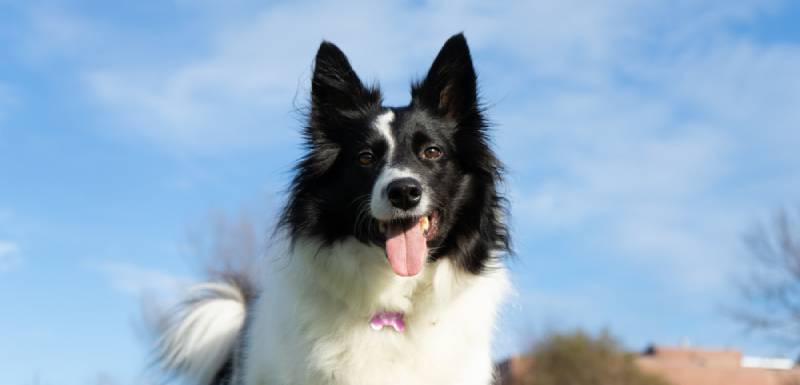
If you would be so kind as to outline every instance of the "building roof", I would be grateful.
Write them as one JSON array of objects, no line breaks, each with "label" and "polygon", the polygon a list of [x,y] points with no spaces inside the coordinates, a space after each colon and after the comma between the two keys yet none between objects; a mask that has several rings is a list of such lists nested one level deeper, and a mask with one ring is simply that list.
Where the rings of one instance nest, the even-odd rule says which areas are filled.
[{"label": "building roof", "polygon": [[659,374],[675,385],[775,385],[800,384],[800,369],[796,368],[790,360],[766,358],[745,357],[739,351],[653,346],[637,358],[636,362],[641,369],[652,373]]},{"label": "building roof", "polygon": [[[674,385],[800,385],[800,367],[795,366],[791,360],[745,356],[739,351],[727,349],[718,350],[660,346],[652,346],[634,360],[643,371],[659,375]],[[499,365],[497,385],[511,385],[516,384],[529,373],[534,370],[533,360],[528,357],[511,357]]]}]

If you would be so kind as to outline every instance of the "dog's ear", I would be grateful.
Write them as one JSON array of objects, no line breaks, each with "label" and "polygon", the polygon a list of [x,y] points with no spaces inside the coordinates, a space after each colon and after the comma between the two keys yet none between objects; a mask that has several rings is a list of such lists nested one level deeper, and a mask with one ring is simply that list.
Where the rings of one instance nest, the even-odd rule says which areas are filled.
[{"label": "dog's ear", "polygon": [[344,53],[336,45],[323,40],[316,55],[312,83],[312,108],[317,116],[330,115],[346,117],[364,109],[376,103],[380,104],[380,96],[376,90],[365,87],[353,69]]},{"label": "dog's ear", "polygon": [[412,88],[412,97],[414,101],[439,114],[459,121],[463,118],[478,112],[476,77],[468,45],[462,32],[449,38],[438,54],[424,80]]}]

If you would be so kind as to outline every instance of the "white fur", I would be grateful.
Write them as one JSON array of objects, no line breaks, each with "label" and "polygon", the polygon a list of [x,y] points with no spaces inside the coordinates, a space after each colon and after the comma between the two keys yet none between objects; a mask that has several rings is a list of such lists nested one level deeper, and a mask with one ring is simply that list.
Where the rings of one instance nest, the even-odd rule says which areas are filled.
[{"label": "white fur", "polygon": [[[236,288],[221,283],[197,286],[159,341],[162,364],[166,369],[181,372],[194,384],[210,384],[216,373],[236,348],[236,362],[233,385],[487,385],[492,382],[491,340],[497,308],[509,288],[506,271],[501,265],[491,266],[481,275],[473,275],[456,268],[446,257],[428,265],[415,277],[399,277],[393,273],[381,248],[364,244],[352,238],[324,247],[317,240],[300,238],[292,250],[272,260],[263,279],[261,294],[249,312],[248,326],[244,328],[244,298]],[[400,334],[391,328],[375,331],[368,325],[371,317],[380,311],[399,311],[405,314],[406,330]]]},{"label": "white fur", "polygon": [[209,283],[193,287],[184,305],[162,333],[157,346],[162,366],[166,371],[180,371],[189,379],[198,384],[208,384],[229,357],[245,319],[244,298],[238,289],[226,284],[218,283]]},{"label": "white fur", "polygon": [[387,143],[387,158],[391,160],[391,156],[394,152],[395,144],[394,136],[392,135],[391,124],[395,117],[393,111],[390,110],[382,114],[377,117],[373,125],[374,128],[381,133],[384,137]]},{"label": "white fur", "polygon": [[[252,310],[251,323],[244,337],[243,365],[237,377],[241,385],[486,385],[491,382],[492,370],[490,343],[497,306],[509,288],[505,268],[495,265],[481,275],[472,275],[455,268],[447,258],[430,264],[416,277],[398,277],[390,269],[383,250],[351,239],[323,248],[315,240],[299,239],[290,258],[277,265],[267,276],[262,294]],[[382,310],[404,312],[407,328],[403,334],[389,328],[374,332],[369,326],[371,316]]]},{"label": "white fur", "polygon": [[409,170],[404,168],[397,168],[387,167],[382,170],[373,186],[370,202],[370,211],[373,217],[379,220],[388,220],[393,218],[410,217],[417,217],[430,214],[430,192],[423,186],[423,193],[419,204],[412,210],[402,210],[394,207],[388,199],[388,195],[387,188],[390,183],[401,178],[412,178],[420,181],[420,177]]}]

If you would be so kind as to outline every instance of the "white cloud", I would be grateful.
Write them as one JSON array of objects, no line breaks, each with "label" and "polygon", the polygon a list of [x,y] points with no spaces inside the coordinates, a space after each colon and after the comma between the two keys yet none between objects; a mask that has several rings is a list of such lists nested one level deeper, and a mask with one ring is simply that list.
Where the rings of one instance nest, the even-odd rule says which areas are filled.
[{"label": "white cloud", "polygon": [[18,102],[18,99],[15,94],[9,86],[2,83],[0,83],[0,124]]},{"label": "white cloud", "polygon": [[[127,131],[173,149],[206,151],[279,143],[299,126],[290,119],[293,98],[301,105],[306,99],[307,81],[315,48],[324,37],[342,46],[364,80],[380,79],[389,89],[388,99],[394,103],[406,103],[409,79],[424,73],[438,48],[449,34],[465,30],[474,50],[501,54],[505,65],[515,66],[517,76],[538,78],[559,76],[577,81],[603,82],[607,80],[606,70],[619,59],[619,46],[632,39],[643,22],[635,17],[642,7],[639,2],[617,1],[589,4],[577,1],[557,3],[519,2],[491,4],[469,1],[455,3],[438,1],[412,6],[399,2],[350,2],[321,1],[278,4],[231,24],[212,34],[207,54],[177,61],[172,65],[147,68],[139,61],[134,69],[117,62],[105,68],[94,66],[83,77],[92,94],[122,121]],[[121,62],[132,53],[117,53]]]},{"label": "white cloud", "polygon": [[[404,103],[408,78],[423,73],[439,45],[448,35],[465,29],[475,51],[498,56],[502,62],[483,70],[503,72],[514,79],[502,79],[503,75],[491,75],[510,84],[530,84],[522,80],[558,81],[583,87],[614,83],[616,72],[640,69],[651,64],[640,51],[655,37],[672,42],[668,48],[687,46],[699,34],[705,34],[732,20],[741,21],[775,6],[764,2],[642,2],[619,0],[588,3],[578,0],[562,2],[536,2],[520,1],[498,4],[473,1],[435,1],[412,6],[401,2],[293,2],[274,5],[228,21],[209,33],[196,36],[207,43],[201,53],[176,52],[171,60],[148,61],[140,59],[155,54],[141,49],[136,31],[124,31],[56,9],[39,7],[32,12],[32,46],[69,55],[95,57],[92,51],[104,51],[103,60],[86,64],[82,76],[88,89],[110,115],[109,131],[133,135],[177,151],[225,151],[242,147],[289,144],[296,130],[292,101],[302,105],[306,99],[306,84],[316,44],[324,37],[341,45],[367,81],[377,78],[391,87],[389,100]],[[182,3],[183,7],[207,7],[220,13],[210,4]],[[97,35],[110,42],[98,48]],[[678,27],[666,20],[683,19]],[[692,68],[690,62],[680,68]]]},{"label": "white cloud", "polygon": [[[108,26],[89,18],[83,17],[78,13],[69,11],[66,7],[60,7],[55,5],[27,4],[18,3],[10,5],[26,29],[19,31],[18,44],[11,48],[12,52],[21,54],[25,62],[39,68],[50,63],[54,59],[66,59],[70,62],[92,61],[103,51],[102,47],[109,41],[118,39],[113,30]],[[60,62],[62,71],[67,70],[64,62]]]},{"label": "white cloud", "polygon": [[800,111],[796,107],[800,102],[800,79],[797,75],[800,67],[800,45],[766,45],[756,44],[751,41],[730,39],[722,42],[714,49],[703,52],[690,52],[675,63],[681,70],[663,71],[672,86],[668,90],[676,103],[690,104],[700,111],[722,131],[727,131],[737,135],[743,150],[757,149],[767,156],[793,156],[797,153],[793,149],[800,146],[800,131],[796,128],[800,119]]},{"label": "white cloud", "polygon": [[[515,218],[518,232],[536,240],[547,240],[547,234],[556,234],[591,251],[582,258],[605,260],[609,269],[633,267],[655,285],[649,289],[673,293],[686,303],[706,306],[715,301],[723,301],[730,293],[732,276],[746,266],[741,263],[741,235],[760,214],[794,201],[800,192],[800,169],[786,166],[800,163],[796,149],[800,146],[800,114],[795,106],[800,105],[800,45],[770,44],[734,34],[728,25],[764,12],[749,5],[747,9],[710,10],[681,16],[683,29],[665,30],[656,38],[644,27],[638,38],[612,47],[611,53],[592,60],[598,72],[588,78],[569,76],[582,68],[582,61],[569,64],[548,76],[551,85],[521,103],[503,101],[499,145],[511,166]],[[649,27],[658,23],[646,18]]]},{"label": "white cloud", "polygon": [[[731,32],[729,25],[773,9],[769,3],[766,11],[747,5],[717,9],[703,7],[696,13],[682,13],[698,7],[676,7],[682,21],[677,29],[660,30],[657,37],[644,27],[637,38],[625,34],[620,46],[611,46],[610,61],[594,60],[600,75],[591,79],[572,78],[568,75],[582,68],[578,65],[568,65],[548,79],[556,85],[522,104],[503,108],[512,115],[515,106],[527,115],[514,117],[501,128],[500,146],[510,150],[518,226],[533,233],[545,231],[574,234],[570,239],[591,244],[603,258],[616,255],[614,263],[638,264],[642,272],[657,278],[670,290],[709,297],[726,293],[727,283],[737,264],[740,235],[759,213],[797,198],[799,171],[786,165],[800,162],[796,149],[800,144],[798,124],[800,49],[797,45],[759,43]],[[635,26],[643,21],[651,28],[660,24],[647,17],[632,21]],[[502,130],[524,126],[530,127],[504,135]]]},{"label": "white cloud", "polygon": [[90,25],[89,21],[67,12],[62,9],[38,7],[28,12],[32,26],[32,31],[41,36],[35,37],[40,41],[46,41],[50,42],[44,47],[30,47],[33,49],[40,49],[44,48],[48,49],[72,47],[89,39],[91,39],[95,28]]},{"label": "white cloud", "polygon": [[19,267],[22,263],[22,259],[19,253],[20,248],[18,244],[14,242],[5,240],[0,240],[0,273],[9,272]]},{"label": "white cloud", "polygon": [[89,266],[104,274],[113,288],[121,293],[137,296],[153,295],[159,298],[172,298],[181,293],[193,282],[190,278],[183,276],[174,274],[157,269],[138,266],[134,264],[125,262],[103,262],[101,263],[93,263]]}]

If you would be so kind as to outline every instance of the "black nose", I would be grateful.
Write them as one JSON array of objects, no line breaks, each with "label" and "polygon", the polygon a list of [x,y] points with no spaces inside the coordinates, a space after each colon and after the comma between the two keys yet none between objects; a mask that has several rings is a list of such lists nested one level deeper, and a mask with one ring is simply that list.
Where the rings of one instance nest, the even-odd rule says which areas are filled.
[{"label": "black nose", "polygon": [[402,178],[391,182],[388,186],[387,189],[388,198],[393,206],[400,209],[407,210],[417,206],[421,200],[422,194],[422,186],[418,181],[412,178]]}]

